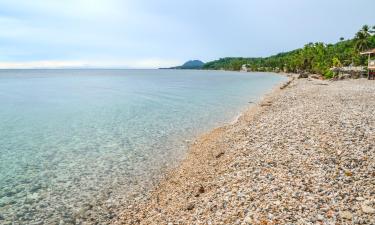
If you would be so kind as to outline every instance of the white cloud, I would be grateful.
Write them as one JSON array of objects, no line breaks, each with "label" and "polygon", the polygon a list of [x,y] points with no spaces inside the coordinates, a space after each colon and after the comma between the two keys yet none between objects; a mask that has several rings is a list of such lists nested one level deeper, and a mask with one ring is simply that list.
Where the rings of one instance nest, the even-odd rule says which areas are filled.
[{"label": "white cloud", "polygon": [[0,4],[6,6],[11,9],[22,13],[25,15],[33,15],[42,14],[47,15],[50,17],[65,17],[75,19],[110,19],[114,17],[126,16],[129,11],[130,7],[130,2],[126,0],[57,0],[32,0],[34,1],[26,0],[4,0]]},{"label": "white cloud", "polygon": [[41,69],[64,68],[123,68],[146,69],[153,69],[161,67],[168,67],[181,64],[181,62],[174,60],[157,59],[152,59],[128,60],[104,61],[58,61],[50,60],[35,61],[13,62],[0,62],[0,69]]}]

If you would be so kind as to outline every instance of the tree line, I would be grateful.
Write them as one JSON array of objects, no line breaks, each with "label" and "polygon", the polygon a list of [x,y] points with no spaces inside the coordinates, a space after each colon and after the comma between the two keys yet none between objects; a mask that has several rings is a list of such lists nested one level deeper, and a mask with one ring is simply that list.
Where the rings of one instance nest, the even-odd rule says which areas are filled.
[{"label": "tree line", "polygon": [[206,63],[203,68],[206,69],[221,70],[229,70],[238,71],[244,65],[252,71],[277,72],[288,72],[295,73],[306,72],[324,75],[327,79],[333,77],[334,75],[330,68],[335,67],[350,66],[348,65],[359,66],[367,65],[367,57],[359,54],[359,53],[368,49],[375,48],[375,26],[371,27],[365,24],[355,35],[352,39],[345,40],[342,36],[336,44],[327,44],[320,42],[307,44],[302,48],[264,58],[250,58],[234,57],[222,58],[218,60]]}]

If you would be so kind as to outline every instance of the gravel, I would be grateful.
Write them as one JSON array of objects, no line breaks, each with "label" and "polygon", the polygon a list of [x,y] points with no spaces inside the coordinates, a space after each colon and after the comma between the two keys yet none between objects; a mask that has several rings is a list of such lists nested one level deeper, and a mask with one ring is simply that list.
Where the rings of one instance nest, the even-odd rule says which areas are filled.
[{"label": "gravel", "polygon": [[192,144],[188,155],[179,167],[170,172],[164,180],[144,199],[139,199],[128,207],[114,223],[119,224],[342,224],[375,224],[375,82],[362,79],[330,82],[310,79],[295,79],[282,89],[276,90],[264,98],[263,101],[243,114],[236,123],[216,129],[202,137]]}]

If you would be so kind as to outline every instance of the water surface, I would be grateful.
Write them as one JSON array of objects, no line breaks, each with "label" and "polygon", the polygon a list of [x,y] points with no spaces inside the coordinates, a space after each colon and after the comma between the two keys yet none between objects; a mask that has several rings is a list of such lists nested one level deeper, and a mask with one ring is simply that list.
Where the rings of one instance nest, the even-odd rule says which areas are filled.
[{"label": "water surface", "polygon": [[232,120],[253,101],[286,78],[266,73],[245,73],[214,71],[142,70],[0,70],[0,224],[11,222],[23,224],[79,224],[83,221],[89,222],[93,220],[103,224],[113,218],[121,207],[126,207],[126,201],[136,196],[139,192],[150,188],[163,169],[176,164],[185,154],[189,141],[201,133]]}]

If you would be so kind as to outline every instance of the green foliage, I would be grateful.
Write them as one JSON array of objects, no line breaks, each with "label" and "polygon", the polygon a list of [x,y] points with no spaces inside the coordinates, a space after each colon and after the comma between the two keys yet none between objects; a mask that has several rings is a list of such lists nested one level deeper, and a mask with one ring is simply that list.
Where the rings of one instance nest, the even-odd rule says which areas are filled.
[{"label": "green foliage", "polygon": [[206,69],[221,70],[240,70],[243,64],[253,71],[274,71],[295,72],[297,73],[302,71],[320,74],[328,78],[335,75],[327,71],[332,67],[347,66],[352,64],[356,66],[366,64],[366,57],[359,54],[360,52],[370,48],[375,48],[375,27],[364,26],[357,33],[353,39],[344,40],[342,37],[337,44],[311,43],[307,44],[302,48],[268,57],[264,58],[224,58],[214,61],[206,63],[203,68]]},{"label": "green foliage", "polygon": [[335,76],[334,72],[330,71],[332,70],[328,70],[324,73],[324,77],[327,79],[330,79],[334,77]]},{"label": "green foliage", "polygon": [[332,60],[332,65],[335,67],[342,67],[341,61],[336,57],[335,56]]}]

